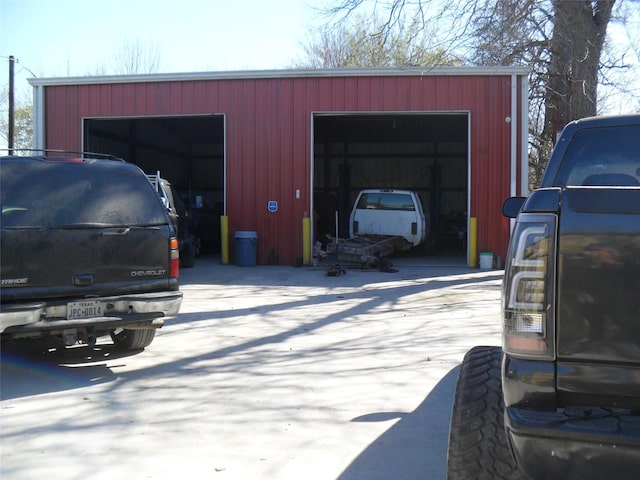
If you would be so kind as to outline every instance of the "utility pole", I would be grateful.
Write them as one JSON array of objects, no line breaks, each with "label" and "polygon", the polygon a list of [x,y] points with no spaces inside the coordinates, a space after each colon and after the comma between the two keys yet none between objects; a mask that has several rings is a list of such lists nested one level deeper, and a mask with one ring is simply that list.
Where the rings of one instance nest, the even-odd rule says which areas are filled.
[{"label": "utility pole", "polygon": [[13,156],[14,140],[14,72],[15,56],[9,56],[9,80],[8,103],[8,154]]}]

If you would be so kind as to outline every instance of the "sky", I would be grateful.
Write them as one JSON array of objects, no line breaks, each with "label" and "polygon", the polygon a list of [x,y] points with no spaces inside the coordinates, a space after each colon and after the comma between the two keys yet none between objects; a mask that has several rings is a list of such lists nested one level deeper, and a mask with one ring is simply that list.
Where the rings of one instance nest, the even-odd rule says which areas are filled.
[{"label": "sky", "polygon": [[289,68],[304,55],[303,44],[308,40],[311,30],[326,20],[311,5],[321,3],[308,0],[0,0],[0,66],[0,85],[0,89],[8,85],[8,58],[11,54],[19,61],[15,65],[16,95],[32,95],[27,78],[79,76],[101,72],[107,74],[113,73],[117,55],[123,51],[125,44],[139,43],[142,50],[158,52],[159,64],[158,73],[173,72],[256,70]]},{"label": "sky", "polygon": [[[34,77],[44,78],[116,73],[117,55],[123,52],[125,44],[139,44],[142,50],[158,52],[159,64],[158,73],[212,71],[290,69],[296,61],[304,58],[303,44],[307,43],[316,28],[329,21],[312,6],[336,4],[330,0],[0,0],[0,91],[8,86],[8,56],[13,55],[17,60],[15,67],[16,103],[31,103],[32,89],[26,79]],[[615,43],[627,48],[629,36],[638,36],[640,31],[640,0],[626,0],[635,14],[626,31],[618,29]],[[635,85],[640,77],[640,52],[629,50],[624,57],[635,66],[623,83]],[[637,97],[630,102],[614,97],[612,113],[622,113],[640,108]],[[610,34],[615,30],[615,25],[609,25]]]}]

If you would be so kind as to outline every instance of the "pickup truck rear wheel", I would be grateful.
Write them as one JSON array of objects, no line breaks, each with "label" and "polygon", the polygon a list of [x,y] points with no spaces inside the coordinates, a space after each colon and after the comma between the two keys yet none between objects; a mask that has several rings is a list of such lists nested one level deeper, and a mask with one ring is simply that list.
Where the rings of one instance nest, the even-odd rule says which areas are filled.
[{"label": "pickup truck rear wheel", "polygon": [[474,347],[466,354],[461,367],[456,389],[451,421],[447,463],[448,471],[447,480],[478,479],[522,479],[526,478],[516,465],[507,442],[504,426],[504,404],[502,395],[501,372],[502,350],[498,347]]},{"label": "pickup truck rear wheel", "polygon": [[122,329],[111,331],[110,335],[114,343],[115,347],[121,350],[136,350],[145,348],[151,344],[155,336],[156,329],[137,329],[136,330]]}]

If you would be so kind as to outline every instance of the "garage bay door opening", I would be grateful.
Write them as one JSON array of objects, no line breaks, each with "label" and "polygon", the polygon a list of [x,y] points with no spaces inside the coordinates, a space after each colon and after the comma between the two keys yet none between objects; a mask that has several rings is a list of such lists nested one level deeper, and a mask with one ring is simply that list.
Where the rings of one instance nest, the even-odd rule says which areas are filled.
[{"label": "garage bay door opening", "polygon": [[468,217],[469,180],[469,124],[467,112],[440,113],[351,113],[347,114],[319,113],[313,115],[313,138],[314,238],[326,244],[329,237],[335,237],[337,224],[339,238],[347,238],[349,234],[349,217],[353,204],[361,189],[391,189],[416,191],[420,197],[427,219],[429,233],[425,244],[410,251],[411,255],[426,255],[466,257],[466,233]]},{"label": "garage bay door opening", "polygon": [[224,193],[225,131],[223,114],[203,116],[153,117],[85,119],[83,127],[83,149],[87,151],[114,155],[137,165],[148,174],[158,173],[175,187],[194,214],[203,253],[216,253],[220,251],[220,215],[224,215]]}]

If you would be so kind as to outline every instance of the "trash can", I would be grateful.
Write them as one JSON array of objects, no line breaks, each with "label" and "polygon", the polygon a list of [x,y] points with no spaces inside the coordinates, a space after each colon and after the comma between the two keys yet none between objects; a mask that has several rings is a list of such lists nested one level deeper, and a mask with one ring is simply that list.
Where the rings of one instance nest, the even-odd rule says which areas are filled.
[{"label": "trash can", "polygon": [[237,266],[256,266],[257,246],[258,236],[256,231],[238,231],[235,233],[236,245],[236,262]]}]

